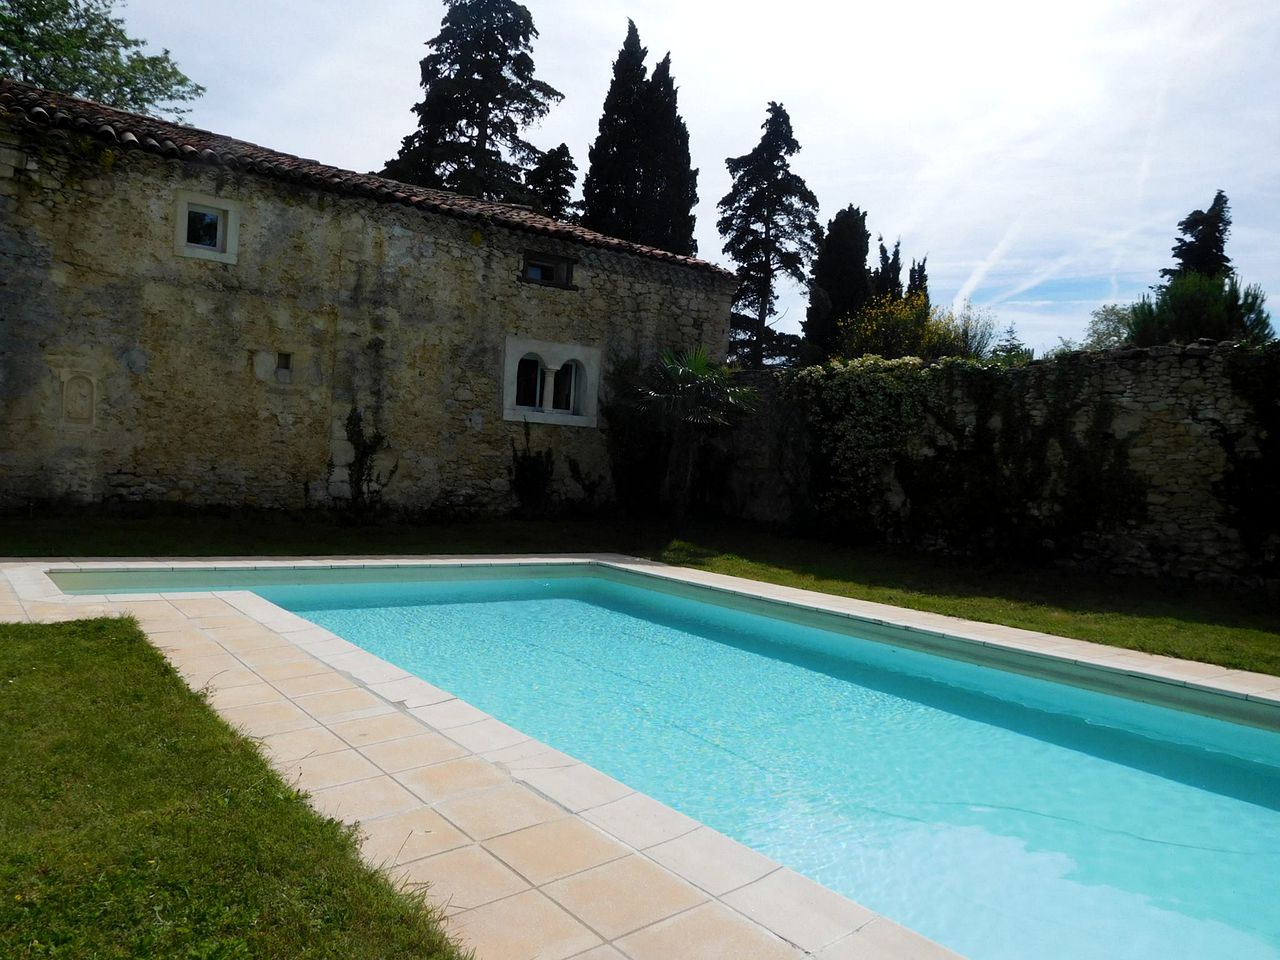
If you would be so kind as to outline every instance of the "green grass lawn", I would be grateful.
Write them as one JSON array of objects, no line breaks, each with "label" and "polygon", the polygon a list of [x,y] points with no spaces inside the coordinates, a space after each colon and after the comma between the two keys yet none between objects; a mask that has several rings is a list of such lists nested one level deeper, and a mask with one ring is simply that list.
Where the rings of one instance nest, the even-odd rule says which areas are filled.
[{"label": "green grass lawn", "polygon": [[0,625],[0,771],[0,956],[88,958],[178,957],[187,960],[240,960],[244,958],[458,958],[433,915],[362,864],[348,828],[318,815],[275,775],[252,746],[219,720],[199,696],[191,692],[129,620],[105,619],[53,625]]},{"label": "green grass lawn", "polygon": [[438,525],[382,524],[362,526],[320,519],[262,515],[245,518],[179,515],[152,519],[65,517],[34,519],[0,517],[0,553],[16,556],[121,556],[316,555],[614,551],[776,583],[1246,669],[1280,674],[1280,607],[1274,598],[1132,578],[1090,575],[1059,570],[985,565],[928,554],[787,538],[742,523],[688,524],[677,529],[658,523],[510,520]]}]

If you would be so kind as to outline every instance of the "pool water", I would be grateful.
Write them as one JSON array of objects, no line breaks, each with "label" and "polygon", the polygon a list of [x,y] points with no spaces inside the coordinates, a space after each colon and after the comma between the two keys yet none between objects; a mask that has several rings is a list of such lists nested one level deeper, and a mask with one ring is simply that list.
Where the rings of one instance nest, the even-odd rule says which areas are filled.
[{"label": "pool water", "polygon": [[1280,958],[1280,734],[962,662],[595,577],[255,587],[256,592],[509,723],[973,960]]}]

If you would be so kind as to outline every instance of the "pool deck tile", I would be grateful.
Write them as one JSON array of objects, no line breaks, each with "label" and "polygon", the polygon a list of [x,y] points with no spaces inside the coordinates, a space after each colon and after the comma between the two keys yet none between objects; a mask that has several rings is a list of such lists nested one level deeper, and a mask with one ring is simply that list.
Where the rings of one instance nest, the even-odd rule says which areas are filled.
[{"label": "pool deck tile", "polygon": [[690,833],[647,849],[648,856],[694,883],[714,896],[721,896],[761,878],[775,870],[778,864],[768,858],[708,827],[700,827]]},{"label": "pool deck tile", "polygon": [[421,859],[459,847],[473,845],[473,841],[430,808],[418,806],[404,812],[362,822],[359,827],[362,851],[367,861],[376,866],[393,866]]},{"label": "pool deck tile", "polygon": [[436,804],[436,809],[454,824],[474,838],[481,841],[566,815],[564,811],[527,788],[517,784],[508,782],[477,792],[461,795]]},{"label": "pool deck tile", "polygon": [[[205,689],[218,713],[256,740],[280,773],[300,785],[320,812],[359,826],[365,859],[407,886],[428,884],[428,898],[447,910],[451,932],[486,960],[515,958],[767,960],[807,956],[831,960],[956,960],[956,955],[535,739],[247,590],[64,596],[45,571],[56,569],[252,568],[425,565],[420,558],[12,561],[0,563],[0,621],[56,621],[89,616],[131,614],[193,689]],[[990,625],[611,555],[544,557],[496,556],[434,559],[455,566],[490,566],[505,563],[596,563],[664,579],[954,638],[925,638],[971,650],[990,647],[1234,698],[1280,710],[1280,678]]]},{"label": "pool deck tile", "polygon": [[629,845],[641,850],[691,832],[701,826],[698,822],[643,794],[634,793],[619,800],[584,811],[581,816]]},{"label": "pool deck tile", "polygon": [[452,916],[448,923],[449,932],[486,960],[560,960],[581,955],[582,949],[602,945],[601,938],[539,891],[528,891]]},{"label": "pool deck tile", "polygon": [[616,942],[630,960],[669,960],[674,957],[691,956],[690,946],[697,943],[697,960],[798,960],[805,955],[802,951],[730,909],[719,903],[709,902],[642,929]]},{"label": "pool deck tile", "polygon": [[728,894],[721,899],[803,949],[816,952],[853,932],[877,916],[871,911],[787,868],[779,868],[761,879]]},{"label": "pool deck tile", "polygon": [[635,792],[631,788],[585,764],[577,763],[567,766],[560,766],[549,769],[525,768],[512,772],[515,778],[528,784],[544,795],[575,813],[620,799]]},{"label": "pool deck tile", "polygon": [[489,840],[484,844],[488,850],[532,883],[540,886],[631,854],[632,850],[578,818],[567,817],[539,824]]},{"label": "pool deck tile", "polygon": [[401,771],[394,774],[395,779],[425,801],[433,803],[475,791],[508,783],[510,779],[494,765],[474,756],[464,756],[442,762]]},{"label": "pool deck tile", "polygon": [[954,960],[955,953],[897,924],[877,918],[870,921],[852,934],[839,940],[815,954],[819,960]]},{"label": "pool deck tile", "polygon": [[384,775],[314,791],[310,794],[312,802],[322,813],[348,824],[353,824],[379,817],[410,810],[420,805],[418,798],[388,776]]},{"label": "pool deck tile", "polygon": [[473,752],[481,752],[501,749],[523,743],[531,738],[500,721],[490,717],[474,723],[448,728],[449,737]]},{"label": "pool deck tile", "polygon": [[707,899],[704,893],[643,856],[634,854],[547,884],[541,888],[562,906],[608,940],[615,939],[695,906]]},{"label": "pool deck tile", "polygon": [[386,772],[394,774],[420,767],[456,759],[467,755],[467,751],[452,740],[434,731],[426,731],[419,734],[398,739],[365,745],[360,748],[362,753]]},{"label": "pool deck tile", "polygon": [[466,845],[393,868],[390,875],[404,886],[414,887],[426,884],[433,902],[441,906],[448,914],[470,909],[531,889],[531,885],[478,845]]},{"label": "pool deck tile", "polygon": [[353,746],[362,747],[372,744],[418,735],[427,731],[423,725],[405,714],[393,711],[376,716],[330,723],[329,728]]}]

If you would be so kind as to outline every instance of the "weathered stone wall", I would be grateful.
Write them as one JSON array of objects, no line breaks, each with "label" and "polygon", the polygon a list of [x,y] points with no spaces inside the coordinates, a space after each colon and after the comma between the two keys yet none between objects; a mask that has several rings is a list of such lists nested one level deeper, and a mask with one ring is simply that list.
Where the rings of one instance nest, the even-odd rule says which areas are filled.
[{"label": "weathered stone wall", "polygon": [[[342,427],[353,403],[391,445],[378,459],[380,472],[399,465],[383,499],[402,507],[504,510],[513,504],[508,477],[512,441],[522,442],[523,425],[502,419],[503,348],[509,335],[602,348],[605,369],[614,356],[699,344],[723,353],[733,281],[719,273],[287,184],[258,176],[62,140],[41,140],[0,123],[0,504],[50,498],[97,501],[121,498],[293,508],[342,495],[352,451]],[[176,194],[184,189],[241,204],[238,263],[226,264],[175,255]],[[531,445],[555,451],[557,495],[580,496],[566,466],[571,456],[588,476],[608,476],[604,439],[594,427],[532,424]],[[572,291],[518,280],[525,250],[576,258]],[[274,360],[278,351],[292,354],[292,383],[277,382]]]},{"label": "weathered stone wall", "polygon": [[[1163,575],[1253,586],[1277,584],[1280,570],[1280,349],[1256,350],[1202,342],[1191,346],[1074,354],[1005,373],[1004,412],[980,394],[981,377],[938,374],[940,400],[905,430],[875,483],[874,501],[863,505],[868,527],[894,539],[949,551],[965,546],[952,533],[919,521],[936,505],[921,503],[922,491],[956,498],[948,507],[956,516],[967,510],[980,519],[1009,494],[1005,487],[1043,466],[1043,475],[1025,486],[1037,494],[1023,509],[1027,523],[1048,522],[1067,508],[1097,524],[1069,542],[1045,543],[1046,552],[1060,561],[1128,574]],[[832,473],[830,445],[814,433],[815,412],[796,399],[804,393],[787,386],[788,375],[751,374],[767,400],[760,415],[743,424],[731,438],[731,509],[742,516],[773,523],[804,522],[839,534],[820,475]],[[1090,448],[1105,453],[1109,480],[1092,489],[1090,474],[1070,476],[1064,441],[1075,448],[1077,467]],[[964,474],[948,467],[958,462],[982,466],[978,443],[997,446],[988,477],[970,477],[970,489],[945,485]],[[1066,414],[1065,433],[1036,445],[1034,434]],[[1120,505],[1115,485],[1118,477],[1132,502]],[[1021,437],[1008,437],[1014,412],[1022,425]],[[942,485],[924,482],[932,471],[943,477]],[[1030,455],[1036,462],[1011,462]]]}]

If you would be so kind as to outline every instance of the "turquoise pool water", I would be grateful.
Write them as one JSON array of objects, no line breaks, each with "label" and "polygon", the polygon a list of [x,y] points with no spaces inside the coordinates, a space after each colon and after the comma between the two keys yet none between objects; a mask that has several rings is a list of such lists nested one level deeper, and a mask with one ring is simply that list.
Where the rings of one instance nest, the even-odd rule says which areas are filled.
[{"label": "turquoise pool water", "polygon": [[256,592],[742,842],[975,960],[1280,958],[1280,735],[595,578],[554,579],[255,587]]},{"label": "turquoise pool water", "polygon": [[248,588],[846,895],[976,960],[1116,960],[1280,957],[1280,734],[764,616],[633,585],[645,580],[545,568],[521,576],[507,570],[199,571],[56,576],[72,592]]}]

